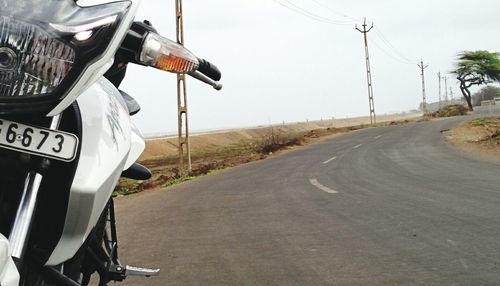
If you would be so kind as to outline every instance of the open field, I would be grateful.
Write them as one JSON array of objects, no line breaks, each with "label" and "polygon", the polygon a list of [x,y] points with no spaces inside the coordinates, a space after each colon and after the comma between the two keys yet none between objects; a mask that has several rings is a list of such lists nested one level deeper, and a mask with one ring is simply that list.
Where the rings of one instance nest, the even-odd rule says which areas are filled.
[{"label": "open field", "polygon": [[[199,152],[204,153],[246,141],[258,140],[264,138],[274,131],[279,131],[286,134],[296,134],[321,129],[369,125],[370,121],[370,117],[358,117],[358,118],[315,121],[260,127],[240,129],[236,129],[225,131],[217,131],[199,134],[192,134],[191,139],[191,150],[194,156]],[[167,138],[162,138],[150,139],[146,141],[147,146],[140,160],[145,161],[161,157],[177,156],[177,137],[171,137]],[[380,123],[403,120],[411,120],[420,117],[420,114],[411,113],[413,114],[389,115],[378,116],[376,120]]]}]

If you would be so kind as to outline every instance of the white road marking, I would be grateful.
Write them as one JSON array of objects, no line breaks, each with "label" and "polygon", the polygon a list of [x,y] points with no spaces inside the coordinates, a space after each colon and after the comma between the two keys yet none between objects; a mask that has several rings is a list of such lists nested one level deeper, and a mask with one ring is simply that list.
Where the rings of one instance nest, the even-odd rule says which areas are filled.
[{"label": "white road marking", "polygon": [[338,158],[336,157],[337,156],[333,157],[323,162],[323,164],[327,164],[335,160],[336,159]]},{"label": "white road marking", "polygon": [[376,140],[381,138],[382,136],[383,135],[379,135],[375,137]]},{"label": "white road marking", "polygon": [[454,246],[457,246],[458,245],[457,242],[456,242],[452,240],[448,239],[447,242]]},{"label": "white road marking", "polygon": [[466,263],[464,259],[460,258],[459,260],[466,271],[468,269],[469,267]]},{"label": "white road marking", "polygon": [[309,180],[312,185],[323,191],[327,193],[334,194],[338,193],[338,192],[323,185],[318,182],[317,179],[311,179]]},{"label": "white road marking", "polygon": [[357,149],[363,145],[364,144],[359,144],[355,146],[354,145],[353,149]]}]

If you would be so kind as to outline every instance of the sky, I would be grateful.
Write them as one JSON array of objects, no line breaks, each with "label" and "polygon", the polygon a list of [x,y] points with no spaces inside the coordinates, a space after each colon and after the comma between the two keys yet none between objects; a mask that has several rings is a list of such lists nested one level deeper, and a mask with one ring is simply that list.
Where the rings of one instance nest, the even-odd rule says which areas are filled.
[{"label": "sky", "polygon": [[[426,1],[404,0],[217,0],[183,0],[185,46],[199,57],[207,59],[218,66],[222,72],[223,91],[218,91],[191,78],[187,80],[189,123],[191,131],[200,131],[336,118],[342,118],[369,115],[363,35],[354,29],[362,25],[364,17],[375,26],[368,34],[376,114],[401,112],[417,109],[422,100],[422,87],[420,73],[417,63],[421,60],[429,67],[425,70],[427,102],[438,101],[438,71],[449,78],[448,84],[455,96],[459,96],[458,84],[451,73],[459,52],[467,50],[480,50],[499,51],[497,38],[500,26],[497,16],[500,6],[499,0],[478,0],[473,7],[451,0]],[[143,109],[133,120],[145,134],[175,133],[177,129],[176,75],[151,68],[129,65],[127,76],[121,88],[136,98]],[[162,36],[175,40],[175,0],[143,0],[136,20],[149,19]]]}]

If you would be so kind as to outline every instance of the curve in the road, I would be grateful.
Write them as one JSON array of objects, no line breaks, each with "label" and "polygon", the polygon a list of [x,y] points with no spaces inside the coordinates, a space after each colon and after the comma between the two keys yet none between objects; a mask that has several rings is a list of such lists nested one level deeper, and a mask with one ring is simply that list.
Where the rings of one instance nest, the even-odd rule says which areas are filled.
[{"label": "curve in the road", "polygon": [[[444,141],[440,130],[452,127],[464,118],[445,120],[363,130],[263,161],[252,163],[177,186],[171,190],[142,194],[118,200],[117,205],[123,260],[133,264],[162,267],[161,277],[143,281],[131,280],[124,284],[159,285],[478,285],[493,285],[500,280],[500,187],[499,164],[477,160],[452,149]],[[319,186],[339,193],[335,195],[318,190]]]}]

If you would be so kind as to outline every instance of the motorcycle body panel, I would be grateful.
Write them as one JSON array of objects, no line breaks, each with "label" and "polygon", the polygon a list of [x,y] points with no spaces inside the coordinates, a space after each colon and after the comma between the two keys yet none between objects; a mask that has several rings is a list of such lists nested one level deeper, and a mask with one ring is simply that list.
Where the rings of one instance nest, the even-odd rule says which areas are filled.
[{"label": "motorcycle body panel", "polygon": [[50,116],[54,116],[65,110],[68,106],[74,102],[83,90],[85,90],[100,78],[113,64],[115,54],[121,43],[126,35],[128,30],[132,24],[141,0],[117,0],[113,1],[97,0],[86,1],[77,1],[77,5],[85,7],[101,5],[106,3],[122,1],[130,2],[131,6],[110,42],[105,53],[96,61],[90,65],[75,84],[75,85],[62,101],[47,115]]},{"label": "motorcycle body panel", "polygon": [[80,95],[77,101],[81,112],[82,124],[81,152],[74,180],[71,188],[67,213],[62,236],[60,240],[48,261],[46,265],[57,265],[73,257],[84,242],[91,231],[96,224],[115,187],[118,180],[128,161],[133,137],[135,148],[134,155],[137,156],[139,136],[135,131],[132,135],[131,129],[133,125],[120,92],[105,78],[101,78],[85,92]]},{"label": "motorcycle body panel", "polygon": [[0,234],[0,285],[5,286],[15,286],[19,285],[19,281],[20,277],[17,269],[11,256],[9,242],[7,238]]}]

